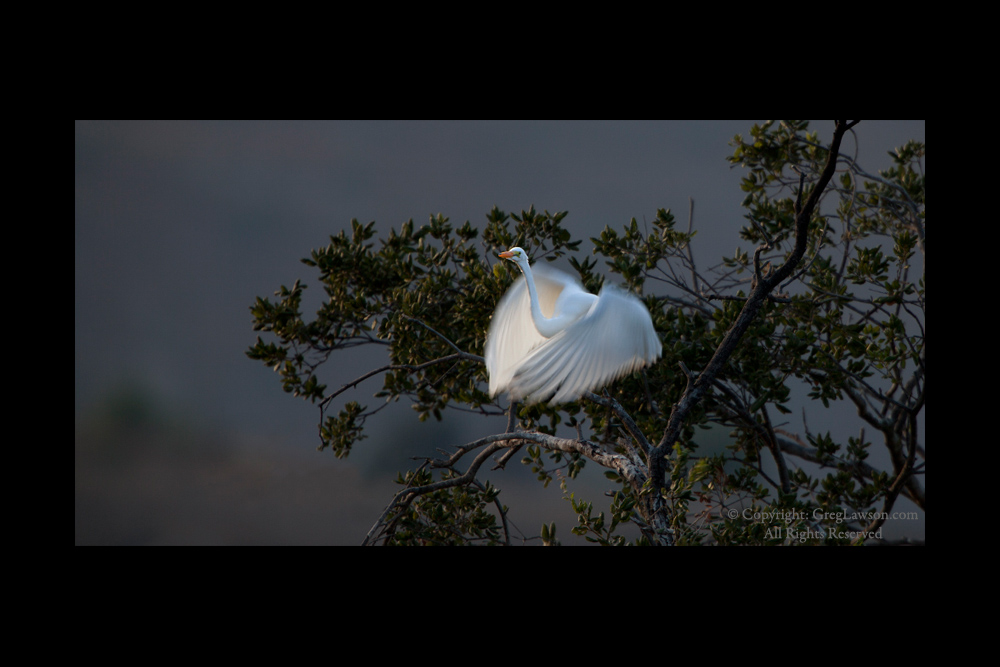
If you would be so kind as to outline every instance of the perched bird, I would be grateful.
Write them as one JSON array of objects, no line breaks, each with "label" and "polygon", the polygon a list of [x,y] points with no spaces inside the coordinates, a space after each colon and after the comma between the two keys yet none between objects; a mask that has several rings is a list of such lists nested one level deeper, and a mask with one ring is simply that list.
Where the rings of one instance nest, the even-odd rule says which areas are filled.
[{"label": "perched bird", "polygon": [[548,400],[550,405],[574,401],[586,392],[600,389],[617,378],[655,362],[663,350],[647,308],[635,295],[606,282],[599,295],[590,294],[576,278],[544,265],[529,266],[528,254],[518,246],[498,255],[516,263],[523,273],[502,297],[492,317],[485,347],[485,359],[489,377],[490,397],[508,389],[512,399],[533,403]]}]

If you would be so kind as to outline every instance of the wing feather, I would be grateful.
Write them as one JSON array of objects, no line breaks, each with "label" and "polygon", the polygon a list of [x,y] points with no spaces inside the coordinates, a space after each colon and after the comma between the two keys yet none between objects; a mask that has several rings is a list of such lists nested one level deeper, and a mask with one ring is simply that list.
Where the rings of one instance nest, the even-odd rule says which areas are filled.
[{"label": "wing feather", "polygon": [[[515,372],[530,352],[548,340],[537,331],[531,315],[530,299],[525,278],[521,274],[503,296],[494,311],[486,341],[484,354],[489,378],[489,396],[494,396],[508,387]],[[554,315],[558,298],[567,289],[585,291],[578,281],[566,274],[543,264],[532,268],[541,311],[547,318]]]},{"label": "wing feather", "polygon": [[[523,400],[530,403],[548,400],[552,405],[575,400],[588,391],[595,391],[622,376],[656,361],[663,350],[646,306],[634,295],[611,284],[606,284],[592,307],[568,327],[550,338],[543,337],[536,328],[531,315],[530,299],[524,275],[516,279],[499,302],[490,325],[485,350],[490,396],[508,389],[513,400]],[[535,265],[532,271],[542,313],[551,319],[556,313],[558,303],[586,308],[587,300],[594,299],[575,278],[544,265]]]},{"label": "wing feather", "polygon": [[532,349],[509,378],[509,388],[513,398],[533,402],[548,400],[552,405],[574,400],[587,391],[594,391],[622,376],[656,361],[662,352],[662,346],[645,305],[629,292],[608,284],[602,290],[596,305],[590,313],[561,332]]}]

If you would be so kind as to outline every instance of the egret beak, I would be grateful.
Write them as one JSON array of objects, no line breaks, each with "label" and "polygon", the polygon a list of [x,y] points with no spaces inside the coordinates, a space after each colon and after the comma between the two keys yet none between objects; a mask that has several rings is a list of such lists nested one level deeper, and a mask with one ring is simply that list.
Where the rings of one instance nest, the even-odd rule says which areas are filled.
[{"label": "egret beak", "polygon": [[508,259],[512,259],[514,254],[510,251],[505,251],[498,254],[500,258]]}]

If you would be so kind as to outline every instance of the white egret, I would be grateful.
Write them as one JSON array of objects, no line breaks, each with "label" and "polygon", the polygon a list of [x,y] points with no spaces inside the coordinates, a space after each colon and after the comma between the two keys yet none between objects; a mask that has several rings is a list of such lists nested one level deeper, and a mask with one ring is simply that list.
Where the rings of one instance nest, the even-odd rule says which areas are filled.
[{"label": "white egret", "polygon": [[519,247],[514,247],[498,256],[515,262],[523,273],[502,297],[492,317],[485,347],[485,359],[489,377],[490,397],[508,389],[512,399],[533,403],[548,399],[550,406],[575,400],[585,392],[597,390],[620,377],[654,362],[659,358],[662,348],[647,308],[635,295],[606,282],[599,295],[590,294],[576,278],[544,265],[530,267],[527,253]]}]

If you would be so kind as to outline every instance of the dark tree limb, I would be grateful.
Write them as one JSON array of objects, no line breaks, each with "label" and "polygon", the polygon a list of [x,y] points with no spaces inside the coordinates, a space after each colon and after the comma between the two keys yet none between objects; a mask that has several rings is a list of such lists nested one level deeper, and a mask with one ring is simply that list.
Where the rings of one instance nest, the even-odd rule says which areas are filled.
[{"label": "dark tree limb", "polygon": [[[810,195],[798,211],[795,220],[795,246],[790,256],[780,267],[766,275],[759,275],[756,286],[752,289],[739,315],[727,333],[707,366],[690,381],[683,395],[673,408],[662,439],[650,452],[648,462],[652,483],[656,491],[665,486],[667,468],[666,459],[679,436],[684,423],[694,407],[702,400],[733,353],[769,295],[780,283],[790,276],[803,257],[807,247],[809,224],[824,191],[834,175],[841,145],[844,134],[860,121],[838,120],[836,126],[825,166]],[[660,493],[655,492],[650,510],[658,514],[667,511],[666,504],[660,500]]]},{"label": "dark tree limb", "polygon": [[482,447],[464,474],[423,485],[406,488],[398,492],[371,528],[362,545],[373,545],[390,539],[398,519],[418,497],[434,491],[476,483],[476,475],[482,464],[498,451],[507,448],[519,447],[525,442],[534,442],[550,450],[580,454],[604,467],[614,470],[629,484],[638,496],[646,483],[645,470],[626,456],[608,452],[597,444],[584,440],[572,440],[535,432],[511,432],[487,436],[458,447],[454,453],[446,459],[425,461],[422,467],[454,469],[455,465],[468,453]]}]

